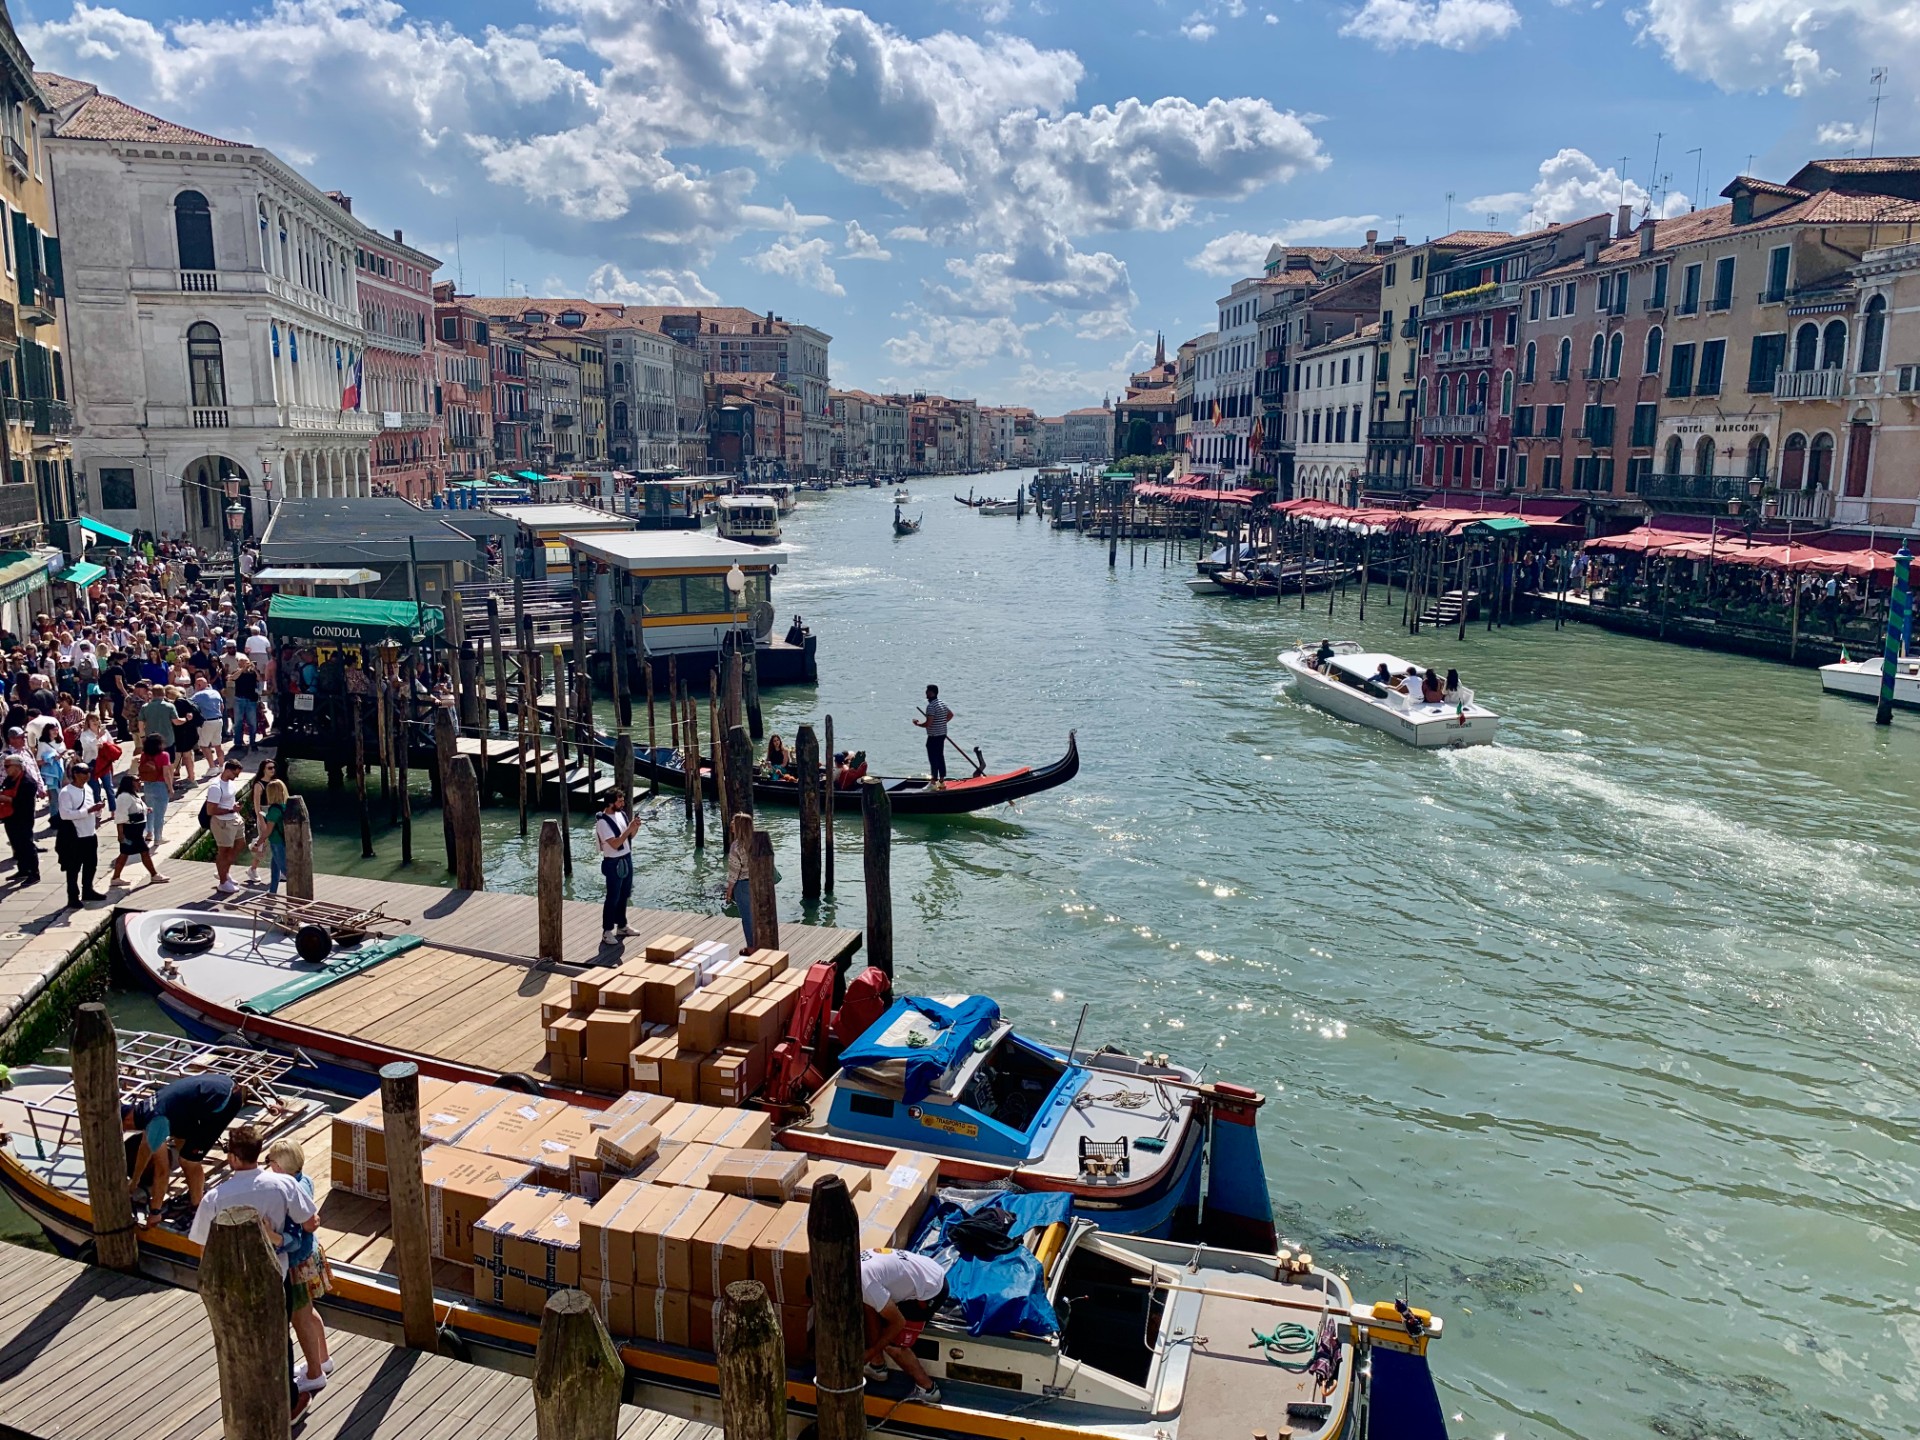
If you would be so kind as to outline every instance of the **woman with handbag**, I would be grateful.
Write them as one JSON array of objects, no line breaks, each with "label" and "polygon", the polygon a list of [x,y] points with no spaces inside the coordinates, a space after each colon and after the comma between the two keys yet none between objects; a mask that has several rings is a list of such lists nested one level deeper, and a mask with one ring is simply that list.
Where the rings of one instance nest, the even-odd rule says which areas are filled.
[{"label": "woman with handbag", "polygon": [[140,792],[140,783],[132,773],[120,775],[113,814],[118,834],[118,855],[111,872],[111,885],[123,885],[123,872],[129,858],[138,856],[153,883],[165,883],[169,878],[158,872],[153,861],[147,835],[147,810]]},{"label": "woman with handbag", "polygon": [[0,817],[15,864],[15,883],[19,886],[38,884],[41,879],[38,848],[34,844],[33,830],[38,788],[34,776],[29,772],[27,755],[21,750],[8,750],[0,760]]}]

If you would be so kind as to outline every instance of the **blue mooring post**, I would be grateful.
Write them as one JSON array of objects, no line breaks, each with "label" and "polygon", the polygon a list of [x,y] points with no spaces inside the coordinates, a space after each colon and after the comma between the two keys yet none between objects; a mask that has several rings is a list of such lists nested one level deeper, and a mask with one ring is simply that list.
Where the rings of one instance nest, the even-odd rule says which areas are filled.
[{"label": "blue mooring post", "polygon": [[1904,542],[1895,556],[1895,569],[1890,592],[1879,696],[1875,719],[1877,725],[1891,724],[1897,670],[1903,647],[1911,634],[1912,618],[1912,597],[1910,581],[1912,555]]}]

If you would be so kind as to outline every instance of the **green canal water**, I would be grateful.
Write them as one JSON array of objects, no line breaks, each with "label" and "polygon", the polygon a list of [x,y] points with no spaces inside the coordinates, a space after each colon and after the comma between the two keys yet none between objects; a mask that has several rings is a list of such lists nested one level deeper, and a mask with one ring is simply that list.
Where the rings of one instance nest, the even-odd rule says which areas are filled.
[{"label": "green canal water", "polygon": [[[1408,654],[1397,603],[1281,606],[1190,596],[1191,556],[1164,568],[1157,547],[1108,570],[1105,543],[960,508],[937,480],[914,486],[924,532],[896,540],[887,490],[808,495],[786,525],[792,560],[775,585],[782,626],[799,610],[820,634],[820,686],[769,695],[768,725],[783,736],[831,711],[839,743],[866,748],[877,773],[924,766],[913,708],[931,680],[957,712],[953,733],[996,767],[1054,759],[1077,728],[1085,763],[1075,784],[980,818],[898,821],[893,858],[899,980],[916,991],[988,991],[1018,1022],[1064,1044],[1086,1005],[1085,1042],[1161,1050],[1265,1090],[1264,1155],[1282,1230],[1377,1299],[1404,1288],[1447,1320],[1434,1363],[1457,1436],[1891,1437],[1916,1431],[1920,1272],[1916,1114],[1920,717],[1877,730],[1866,705],[1822,698],[1815,674],[1571,627],[1420,637],[1411,659],[1454,666],[1507,721],[1496,747],[1426,755],[1293,702],[1275,677],[1274,652],[1299,635],[1363,638]],[[638,845],[638,904],[712,909],[723,869],[718,847],[696,857],[675,803]],[[322,867],[397,876],[397,840],[363,862],[349,813],[323,805]],[[490,884],[530,891],[535,854],[507,811],[488,816]],[[857,821],[840,825],[839,893],[811,919],[861,925]],[[797,826],[773,815],[785,916],[798,912]],[[439,883],[437,816],[426,813],[410,878]],[[575,835],[579,895],[599,894],[585,825]]]}]

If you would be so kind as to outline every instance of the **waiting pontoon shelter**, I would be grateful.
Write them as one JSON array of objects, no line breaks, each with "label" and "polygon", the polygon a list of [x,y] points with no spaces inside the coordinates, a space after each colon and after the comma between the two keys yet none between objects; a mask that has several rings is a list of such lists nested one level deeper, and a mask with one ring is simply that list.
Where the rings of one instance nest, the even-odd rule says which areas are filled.
[{"label": "waiting pontoon shelter", "polygon": [[565,537],[575,533],[632,531],[634,521],[624,515],[572,503],[494,506],[492,514],[516,525],[521,533],[522,554],[530,556],[529,568],[523,576],[529,580],[561,579],[572,574],[572,560]]},{"label": "waiting pontoon shelter", "polygon": [[440,605],[451,587],[475,577],[481,556],[474,537],[453,523],[453,512],[430,510],[393,497],[324,497],[286,500],[277,506],[261,542],[262,567],[309,566],[374,569],[380,578],[370,589],[372,597],[404,602],[413,600],[416,568],[420,602]]}]

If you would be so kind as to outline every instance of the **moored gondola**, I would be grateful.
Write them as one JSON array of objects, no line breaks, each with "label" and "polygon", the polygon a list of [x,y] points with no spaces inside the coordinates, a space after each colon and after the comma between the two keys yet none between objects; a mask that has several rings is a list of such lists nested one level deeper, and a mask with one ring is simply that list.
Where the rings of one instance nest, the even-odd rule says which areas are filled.
[{"label": "moored gondola", "polygon": [[[928,777],[877,777],[885,786],[894,815],[949,815],[978,811],[1065,784],[1076,776],[1080,762],[1076,733],[1070,732],[1067,751],[1060,760],[1041,767],[1019,767],[1010,771],[953,778],[937,789]],[[656,779],[662,784],[682,789],[685,780],[681,754],[663,745],[650,750],[643,746],[635,752],[635,776]],[[775,780],[757,774],[753,785],[756,803],[796,809],[799,804],[799,786],[794,780]],[[702,760],[703,790],[711,785],[711,765]],[[855,801],[858,794],[842,786],[839,793]]]}]

